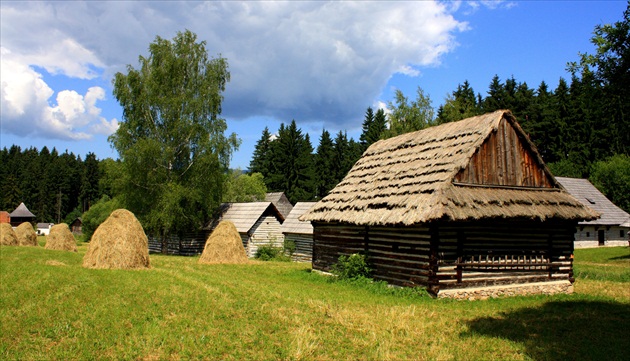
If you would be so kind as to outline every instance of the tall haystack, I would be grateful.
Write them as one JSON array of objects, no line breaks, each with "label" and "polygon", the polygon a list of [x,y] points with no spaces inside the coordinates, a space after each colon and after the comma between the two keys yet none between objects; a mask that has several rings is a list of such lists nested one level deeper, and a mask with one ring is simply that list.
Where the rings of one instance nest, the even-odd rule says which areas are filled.
[{"label": "tall haystack", "polygon": [[248,262],[242,239],[234,224],[229,221],[221,221],[207,239],[204,250],[199,260],[199,263],[208,264],[239,264]]},{"label": "tall haystack", "polygon": [[6,223],[0,223],[0,245],[5,246],[17,246],[18,244],[18,240],[16,234],[10,224]]},{"label": "tall haystack", "polygon": [[15,232],[18,239],[18,244],[21,246],[38,246],[37,235],[34,229],[32,224],[28,222],[24,222],[17,227],[16,226]]},{"label": "tall haystack", "polygon": [[119,209],[112,212],[110,216],[96,229],[89,243],[87,252],[83,260],[83,267],[88,268],[111,269],[133,269],[150,268],[150,263],[148,249],[148,239],[140,223],[132,212],[124,209]]},{"label": "tall haystack", "polygon": [[60,223],[52,226],[49,233],[46,237],[45,249],[56,250],[61,250],[68,251],[77,252],[77,248],[75,239],[70,230],[68,225],[64,223]]}]

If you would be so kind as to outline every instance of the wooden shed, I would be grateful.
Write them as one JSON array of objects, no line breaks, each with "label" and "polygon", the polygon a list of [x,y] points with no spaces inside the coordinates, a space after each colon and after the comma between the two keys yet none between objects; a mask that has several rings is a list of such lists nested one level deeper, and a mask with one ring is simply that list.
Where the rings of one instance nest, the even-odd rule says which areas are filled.
[{"label": "wooden shed", "polygon": [[4,211],[0,211],[0,223],[10,223],[10,215],[8,212]]},{"label": "wooden shed", "polygon": [[618,207],[607,198],[592,184],[586,179],[559,177],[555,178],[566,190],[583,204],[588,207],[593,209],[601,214],[600,218],[595,220],[579,222],[575,234],[575,248],[587,248],[605,246],[628,246],[629,241],[630,223],[630,214]]},{"label": "wooden shed", "polygon": [[36,217],[35,215],[28,210],[24,203],[20,203],[20,204],[10,215],[10,223],[12,227],[16,227],[25,222],[34,222]]},{"label": "wooden shed", "polygon": [[313,269],[329,271],[341,256],[365,251],[374,270],[374,277],[396,285],[425,287],[433,294],[440,297],[482,297],[506,294],[572,292],[573,279],[572,260],[574,231],[578,221],[595,219],[599,214],[580,203],[558,184],[545,165],[536,149],[509,111],[502,110],[452,123],[448,123],[378,142],[370,146],[339,184],[299,220],[312,222],[314,228]]},{"label": "wooden shed", "polygon": [[281,229],[284,218],[272,202],[250,202],[248,203],[226,203],[221,205],[220,215],[205,228],[211,231],[219,222],[224,220],[231,221],[236,227],[243,241],[243,245],[249,258],[254,257],[259,246],[266,245],[273,245],[279,247],[283,247],[284,239]]},{"label": "wooden shed", "polygon": [[284,235],[285,243],[292,242],[295,247],[292,257],[293,261],[304,262],[312,262],[313,236],[313,227],[309,221],[301,221],[297,219],[315,205],[315,202],[298,202],[293,208],[282,225],[282,231]]}]

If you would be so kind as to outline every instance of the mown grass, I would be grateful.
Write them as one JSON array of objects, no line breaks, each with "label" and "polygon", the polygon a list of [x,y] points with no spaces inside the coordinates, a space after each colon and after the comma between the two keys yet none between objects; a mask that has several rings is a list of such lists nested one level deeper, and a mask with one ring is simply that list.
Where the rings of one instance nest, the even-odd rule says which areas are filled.
[{"label": "mown grass", "polygon": [[[519,297],[470,302],[432,299],[423,292],[402,291],[364,282],[332,282],[327,277],[310,272],[310,265],[281,262],[252,262],[246,265],[199,265],[196,258],[151,255],[152,269],[142,271],[89,270],[80,267],[86,246],[82,244],[77,253],[22,247],[0,247],[0,360],[73,360],[252,359],[329,360],[348,359],[389,360],[505,360],[630,359],[630,342],[626,334],[630,319],[629,268],[626,263],[628,248],[607,249],[610,254],[600,255],[586,249],[576,252],[576,269],[586,267],[599,278],[578,276],[573,295]],[[618,265],[620,269],[613,274],[603,270]]]}]

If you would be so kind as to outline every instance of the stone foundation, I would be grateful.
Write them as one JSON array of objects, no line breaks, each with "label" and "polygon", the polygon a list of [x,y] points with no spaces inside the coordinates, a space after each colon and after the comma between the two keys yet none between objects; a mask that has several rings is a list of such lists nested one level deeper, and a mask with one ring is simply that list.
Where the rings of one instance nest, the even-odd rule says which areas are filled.
[{"label": "stone foundation", "polygon": [[568,294],[573,293],[573,285],[566,279],[561,281],[555,281],[535,283],[492,286],[487,287],[454,289],[439,291],[437,297],[440,298],[449,298],[461,300],[473,300],[503,297],[530,295],[540,294],[551,295],[560,293],[564,293]]}]

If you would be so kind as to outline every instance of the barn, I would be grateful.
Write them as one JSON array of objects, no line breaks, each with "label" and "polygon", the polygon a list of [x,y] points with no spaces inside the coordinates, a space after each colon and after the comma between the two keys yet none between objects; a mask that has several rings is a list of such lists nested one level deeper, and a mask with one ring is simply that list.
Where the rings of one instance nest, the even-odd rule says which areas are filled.
[{"label": "barn", "polygon": [[34,222],[36,217],[35,215],[28,210],[24,203],[20,203],[20,204],[10,215],[10,223],[12,227],[16,227],[25,222]]},{"label": "barn", "polygon": [[249,258],[254,257],[258,248],[263,245],[272,245],[278,247],[283,247],[284,239],[281,229],[284,218],[272,202],[251,202],[247,203],[226,203],[221,205],[219,216],[203,229],[210,231],[221,221],[231,221],[236,227],[243,241],[243,245]]},{"label": "barn", "polygon": [[536,293],[571,292],[573,279],[572,259],[574,231],[578,221],[596,219],[598,214],[580,203],[560,186],[549,171],[536,149],[509,111],[503,110],[433,127],[381,141],[371,145],[339,184],[299,220],[313,222],[313,266],[314,270],[329,271],[341,255],[363,252],[367,254],[375,278],[397,285],[426,287],[434,296],[455,298]]},{"label": "barn", "polygon": [[628,246],[630,227],[630,214],[618,207],[607,198],[592,184],[586,179],[562,177],[556,177],[556,179],[566,190],[583,204],[593,209],[601,214],[600,218],[595,220],[579,222],[575,234],[575,248],[588,248],[606,246]]},{"label": "barn", "polygon": [[301,221],[297,219],[315,205],[315,202],[297,202],[282,225],[282,231],[284,235],[285,243],[294,245],[294,250],[291,256],[293,261],[304,262],[312,262],[313,232],[313,228],[310,222],[306,221]]}]

